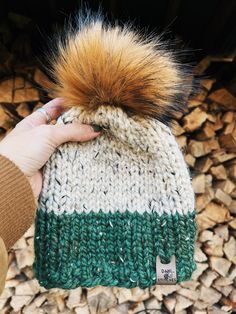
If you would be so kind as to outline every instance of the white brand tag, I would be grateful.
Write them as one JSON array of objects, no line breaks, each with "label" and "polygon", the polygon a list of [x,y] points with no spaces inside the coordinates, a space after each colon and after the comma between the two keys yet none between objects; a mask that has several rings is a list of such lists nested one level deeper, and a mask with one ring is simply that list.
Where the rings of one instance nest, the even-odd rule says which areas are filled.
[{"label": "white brand tag", "polygon": [[160,256],[157,256],[156,261],[156,268],[157,280],[157,284],[165,284],[163,285],[170,284],[176,284],[177,279],[176,276],[176,260],[175,255],[172,255],[170,262],[166,264],[161,263]]}]

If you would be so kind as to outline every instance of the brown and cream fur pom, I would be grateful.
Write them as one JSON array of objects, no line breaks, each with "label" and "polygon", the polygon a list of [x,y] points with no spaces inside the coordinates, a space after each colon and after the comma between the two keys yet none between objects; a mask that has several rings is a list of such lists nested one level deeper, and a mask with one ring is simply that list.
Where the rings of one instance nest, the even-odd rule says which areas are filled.
[{"label": "brown and cream fur pom", "polygon": [[145,35],[130,25],[119,26],[106,23],[100,15],[96,17],[83,18],[79,15],[77,26],[66,31],[59,41],[56,53],[52,55],[51,74],[54,79],[53,96],[64,98],[66,106],[80,106],[90,110],[95,110],[101,105],[120,106],[130,114],[147,115],[166,123],[178,112],[183,109],[182,97],[186,95],[186,91],[189,87],[189,77],[177,61],[174,53],[169,50],[159,37]]}]

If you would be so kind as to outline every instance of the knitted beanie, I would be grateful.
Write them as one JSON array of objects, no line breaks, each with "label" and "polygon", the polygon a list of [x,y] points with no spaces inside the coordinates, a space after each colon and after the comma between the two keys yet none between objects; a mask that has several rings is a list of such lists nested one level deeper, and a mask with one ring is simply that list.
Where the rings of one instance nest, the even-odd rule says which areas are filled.
[{"label": "knitted beanie", "polygon": [[196,268],[194,253],[197,227],[195,218],[194,197],[190,175],[182,154],[168,124],[169,120],[181,109],[181,97],[186,92],[187,80],[173,53],[168,50],[158,37],[142,35],[131,27],[107,24],[100,18],[88,18],[81,23],[81,16],[75,29],[70,29],[59,42],[57,52],[53,57],[51,70],[54,78],[53,90],[55,95],[63,98],[70,109],[61,116],[57,123],[71,123],[76,122],[100,125],[103,129],[101,135],[93,140],[81,143],[67,143],[58,147],[44,168],[44,181],[36,215],[34,272],[39,283],[46,288],[61,288],[70,289],[78,287],[113,286],[130,288],[138,286],[144,288],[157,284],[173,284],[191,279],[191,275]]}]

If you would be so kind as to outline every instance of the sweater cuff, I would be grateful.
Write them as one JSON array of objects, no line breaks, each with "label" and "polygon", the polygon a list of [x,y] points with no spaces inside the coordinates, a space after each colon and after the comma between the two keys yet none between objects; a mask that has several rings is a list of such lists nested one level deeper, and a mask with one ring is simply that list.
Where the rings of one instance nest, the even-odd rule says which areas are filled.
[{"label": "sweater cuff", "polygon": [[0,155],[0,191],[1,195],[0,200],[0,236],[3,240],[7,249],[9,249],[27,230],[31,225],[33,221],[35,212],[35,208],[36,206],[32,190],[29,182],[27,178],[23,173],[14,163],[4,156]]}]

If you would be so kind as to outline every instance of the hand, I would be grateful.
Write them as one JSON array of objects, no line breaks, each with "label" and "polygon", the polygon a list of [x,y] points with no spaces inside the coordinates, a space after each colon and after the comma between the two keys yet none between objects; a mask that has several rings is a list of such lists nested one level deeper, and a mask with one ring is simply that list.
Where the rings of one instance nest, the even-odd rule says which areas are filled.
[{"label": "hand", "polygon": [[[92,126],[84,124],[75,123],[64,125],[65,124],[46,125],[46,118],[40,111],[36,111],[17,124],[15,128],[0,142],[0,154],[8,158],[17,165],[28,178],[32,188],[35,197],[38,197],[42,187],[42,173],[41,169],[53,153],[57,146],[69,141],[79,141],[81,142],[90,140],[100,135],[100,132],[95,132]],[[62,105],[62,99],[56,98],[42,107],[45,108],[52,119],[56,119],[65,109]]]}]

